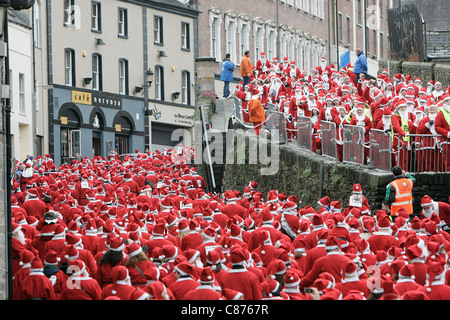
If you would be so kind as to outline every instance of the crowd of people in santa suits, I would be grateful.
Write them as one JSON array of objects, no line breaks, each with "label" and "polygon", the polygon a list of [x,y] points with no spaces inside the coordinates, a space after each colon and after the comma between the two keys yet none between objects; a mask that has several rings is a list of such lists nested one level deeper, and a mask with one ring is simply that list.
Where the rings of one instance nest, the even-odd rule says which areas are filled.
[{"label": "crowd of people in santa suits", "polygon": [[[420,162],[417,171],[450,171],[450,86],[445,88],[440,81],[429,81],[425,83],[419,78],[413,79],[410,75],[396,74],[392,78],[387,69],[383,70],[375,80],[362,77],[358,80],[350,63],[336,71],[334,64],[328,65],[326,59],[322,57],[320,65],[309,70],[300,70],[293,61],[289,61],[286,56],[281,62],[276,57],[269,61],[263,51],[253,67],[253,77],[248,85],[238,85],[235,90],[235,95],[241,102],[243,122],[254,125],[257,135],[269,115],[255,116],[256,110],[267,109],[268,103],[275,104],[275,111],[284,113],[289,139],[296,138],[298,117],[309,117],[311,121],[312,151],[321,153],[321,122],[326,121],[336,123],[337,157],[340,162],[343,158],[343,133],[344,125],[363,127],[361,135],[364,135],[365,160],[367,164],[370,153],[370,130],[375,129],[391,133],[393,138],[392,159],[392,166],[398,165],[404,168],[409,167],[413,151],[417,153],[417,158]],[[435,135],[426,137],[408,136],[408,135]]]},{"label": "crowd of people in santa suits", "polygon": [[435,201],[428,196],[422,198],[423,211],[411,216],[400,207],[394,220],[388,211],[371,209],[359,183],[353,186],[352,195],[360,201],[344,203],[325,197],[310,205],[302,205],[301,195],[289,195],[273,190],[265,194],[258,191],[258,181],[252,181],[242,190],[228,190],[219,194],[207,192],[205,182],[194,167],[174,161],[170,148],[167,152],[140,153],[135,157],[127,156],[122,160],[117,156],[87,158],[57,167],[49,154],[18,165],[22,170],[19,178],[13,180],[11,199],[13,298],[19,300],[37,299],[58,300],[206,300],[211,299],[234,300],[293,300],[450,299],[450,278],[448,253],[450,249],[450,235],[443,230],[450,221],[450,203]]}]

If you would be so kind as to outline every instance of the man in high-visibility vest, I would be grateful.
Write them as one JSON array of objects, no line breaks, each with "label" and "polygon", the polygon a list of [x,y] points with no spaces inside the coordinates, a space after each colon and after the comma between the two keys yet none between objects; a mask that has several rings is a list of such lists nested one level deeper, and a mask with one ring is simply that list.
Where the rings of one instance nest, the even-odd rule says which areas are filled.
[{"label": "man in high-visibility vest", "polygon": [[391,219],[395,220],[400,207],[403,207],[408,212],[410,216],[413,214],[413,198],[412,193],[413,185],[416,179],[409,174],[405,172],[400,166],[395,166],[391,169],[394,176],[394,180],[387,185],[386,192],[386,196],[385,201],[390,205],[391,209]]}]

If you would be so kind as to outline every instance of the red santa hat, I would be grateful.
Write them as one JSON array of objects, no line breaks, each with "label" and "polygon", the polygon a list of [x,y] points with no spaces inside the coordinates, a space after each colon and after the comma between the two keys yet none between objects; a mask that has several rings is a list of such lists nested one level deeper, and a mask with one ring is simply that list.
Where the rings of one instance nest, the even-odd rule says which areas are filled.
[{"label": "red santa hat", "polygon": [[328,237],[325,244],[325,248],[326,250],[330,250],[341,249],[341,246],[339,241],[336,236],[332,236]]},{"label": "red santa hat", "polygon": [[53,250],[48,250],[44,258],[44,264],[49,265],[57,265],[60,261],[61,260],[57,252]]},{"label": "red santa hat", "polygon": [[326,207],[330,206],[331,202],[330,198],[327,196],[322,198],[318,201],[318,203],[319,205],[325,207]]},{"label": "red santa hat", "polygon": [[134,242],[130,244],[127,249],[128,253],[128,255],[130,258],[135,256],[142,252],[142,248],[141,247],[138,243]]},{"label": "red santa hat", "polygon": [[285,279],[285,286],[288,288],[290,288],[298,286],[300,283],[300,279],[298,274],[296,274],[298,273],[291,270],[293,269],[288,269],[286,270]]},{"label": "red santa hat", "polygon": [[[129,273],[128,268],[122,265],[118,265],[112,268],[112,277],[114,281],[115,282],[119,281],[123,281],[127,279],[129,275]],[[115,294],[114,291],[113,294]]]},{"label": "red santa hat", "polygon": [[421,207],[426,207],[432,205],[433,201],[431,197],[427,195],[425,195],[421,200]]},{"label": "red santa hat", "polygon": [[358,183],[359,184],[354,184],[353,187],[353,193],[358,194],[362,194],[362,189],[360,184]]},{"label": "red santa hat", "polygon": [[176,265],[174,269],[183,276],[188,275],[192,275],[194,270],[194,266],[190,263],[187,261],[182,261]]},{"label": "red santa hat", "polygon": [[25,249],[20,252],[20,260],[19,265],[23,266],[23,265],[31,263],[36,256],[35,255],[32,251],[28,250]]},{"label": "red santa hat", "polygon": [[86,269],[85,263],[81,260],[77,259],[73,260],[70,260],[68,264],[68,267],[66,273],[72,276],[76,276],[80,275],[84,273]]},{"label": "red santa hat", "polygon": [[208,266],[208,267],[203,268],[199,278],[199,281],[204,284],[214,283],[215,279],[215,275],[213,271],[212,272],[211,267]]}]

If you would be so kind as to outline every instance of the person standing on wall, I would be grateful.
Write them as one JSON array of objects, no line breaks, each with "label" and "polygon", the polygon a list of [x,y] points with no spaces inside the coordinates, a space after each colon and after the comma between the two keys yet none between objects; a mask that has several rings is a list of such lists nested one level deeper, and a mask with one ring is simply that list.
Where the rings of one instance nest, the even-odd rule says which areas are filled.
[{"label": "person standing on wall", "polygon": [[353,71],[356,75],[356,83],[358,83],[358,82],[361,77],[361,75],[365,75],[367,73],[368,69],[367,63],[367,59],[364,53],[360,49],[356,49],[355,52],[358,57],[356,61],[355,62]]},{"label": "person standing on wall", "polygon": [[246,50],[240,64],[241,77],[243,78],[243,87],[250,82],[250,79],[252,75],[253,71],[252,65],[250,60],[249,57],[249,50]]},{"label": "person standing on wall", "polygon": [[223,98],[226,99],[230,97],[231,93],[229,87],[230,82],[233,81],[233,71],[235,67],[234,62],[233,64],[230,60],[230,53],[227,53],[224,58],[222,62],[222,66],[220,80],[224,81],[223,94]]},{"label": "person standing on wall", "polygon": [[391,218],[394,222],[400,207],[403,207],[409,213],[410,217],[413,213],[413,198],[412,193],[413,185],[416,179],[409,174],[404,171],[400,166],[395,166],[391,169],[394,176],[394,180],[387,185],[386,192],[386,196],[385,201],[390,205],[391,211]]}]

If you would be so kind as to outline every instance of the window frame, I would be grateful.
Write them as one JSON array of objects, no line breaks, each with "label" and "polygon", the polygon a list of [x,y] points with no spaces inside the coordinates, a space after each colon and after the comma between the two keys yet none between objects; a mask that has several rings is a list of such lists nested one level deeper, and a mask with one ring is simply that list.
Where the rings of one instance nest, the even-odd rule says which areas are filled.
[{"label": "window frame", "polygon": [[155,65],[155,73],[154,77],[155,89],[155,100],[164,101],[165,97],[164,92],[164,67],[161,65]]},{"label": "window frame", "polygon": [[119,94],[126,95],[130,94],[129,93],[129,77],[128,60],[124,58],[120,58],[119,61]]},{"label": "window frame", "polygon": [[[163,21],[163,17],[158,15],[154,15],[153,18],[153,28],[154,44],[159,45],[163,45],[164,43]],[[157,38],[158,35],[158,40]]]},{"label": "window frame", "polygon": [[[103,89],[103,83],[102,78],[103,80],[102,73],[102,55],[98,53],[93,53],[92,56],[92,75],[93,81],[92,86],[92,90],[98,91],[102,91]],[[96,59],[97,61],[97,70],[94,69],[95,61]]]},{"label": "window frame", "polygon": [[185,105],[190,105],[191,103],[190,84],[190,71],[186,70],[182,70],[182,75],[181,73],[182,81],[181,86],[182,104]]},{"label": "window frame", "polygon": [[[65,48],[64,51],[64,57],[65,77],[65,85],[71,87],[75,86],[76,83],[75,78],[76,80],[75,73],[75,50],[71,48]],[[70,54],[69,61],[67,55]],[[66,64],[70,61],[70,65]]]},{"label": "window frame", "polygon": [[[102,32],[102,28],[101,9],[101,2],[93,0],[91,3],[91,31],[94,32],[100,33]],[[97,14],[98,15],[94,16],[94,9],[96,6]],[[96,25],[94,28],[93,24],[95,20],[96,21]]]},{"label": "window frame", "polygon": [[69,27],[74,27],[75,25],[75,0],[64,0],[63,9],[64,7],[64,17],[63,22],[64,20],[64,26]]},{"label": "window frame", "polygon": [[181,49],[186,51],[190,51],[190,23],[182,21],[181,24]]},{"label": "window frame", "polygon": [[118,10],[118,37],[121,38],[128,38],[128,9],[123,7],[119,7]]},{"label": "window frame", "polygon": [[19,73],[19,97],[19,113],[21,114],[25,114],[26,112],[26,97],[25,78],[25,74],[23,73]]}]

